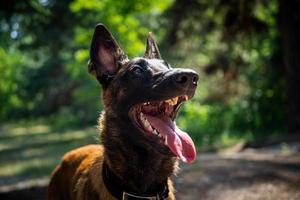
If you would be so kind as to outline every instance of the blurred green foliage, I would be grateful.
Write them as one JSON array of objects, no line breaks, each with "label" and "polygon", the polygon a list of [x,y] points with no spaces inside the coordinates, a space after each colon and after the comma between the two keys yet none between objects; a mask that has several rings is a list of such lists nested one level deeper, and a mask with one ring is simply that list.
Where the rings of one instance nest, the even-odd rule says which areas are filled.
[{"label": "blurred green foliage", "polygon": [[96,119],[101,109],[100,87],[94,78],[89,75],[86,68],[89,55],[89,47],[94,27],[99,22],[104,23],[109,28],[130,57],[143,54],[147,32],[154,32],[161,47],[163,57],[176,67],[192,67],[201,74],[200,85],[194,100],[183,107],[178,122],[184,129],[191,134],[196,143],[204,149],[213,148],[232,141],[227,138],[254,140],[267,138],[282,132],[284,128],[285,81],[282,76],[280,57],[278,24],[277,20],[278,8],[278,0],[265,1],[229,1],[225,3],[219,0],[201,0],[197,1],[171,0],[120,1],[110,0],[26,0],[7,5],[0,9],[0,117],[1,121],[44,118],[60,127],[80,127],[96,123]]},{"label": "blurred green foliage", "polygon": [[84,145],[97,143],[98,139],[97,134],[96,127],[89,127],[78,130],[69,130],[59,131],[50,126],[43,124],[40,119],[36,121],[28,122],[15,122],[12,124],[5,124],[0,127],[0,168],[1,186],[31,179],[42,178],[48,178],[55,167],[60,161],[62,154],[75,148]]},{"label": "blurred green foliage", "polygon": [[[177,23],[173,25],[176,33],[169,32],[169,36],[175,37],[175,44],[172,49],[171,56],[181,66],[194,66],[201,74],[199,91],[194,102],[186,106],[179,121],[189,132],[194,133],[196,141],[205,149],[225,145],[229,140],[222,142],[224,138],[252,140],[263,140],[269,138],[276,137],[284,131],[286,90],[283,66],[280,55],[280,37],[278,27],[278,1],[230,1],[226,3],[222,1],[193,1],[187,4],[183,1],[178,0],[176,5],[171,8],[175,14],[178,9],[184,12],[185,8],[190,14],[177,19]],[[201,22],[196,21],[201,18]]]}]

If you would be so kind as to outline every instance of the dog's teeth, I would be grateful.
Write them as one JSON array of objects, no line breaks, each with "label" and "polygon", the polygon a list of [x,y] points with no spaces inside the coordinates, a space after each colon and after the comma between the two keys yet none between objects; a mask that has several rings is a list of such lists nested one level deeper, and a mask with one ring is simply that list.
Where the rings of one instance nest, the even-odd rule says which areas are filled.
[{"label": "dog's teeth", "polygon": [[153,132],[153,130],[151,126],[149,126],[145,128],[150,132]]},{"label": "dog's teeth", "polygon": [[152,125],[151,127],[150,122],[148,128],[147,126],[148,130],[148,131],[153,132]]},{"label": "dog's teeth", "polygon": [[153,132],[152,126],[151,125],[146,118],[143,118],[142,121],[144,126],[147,131],[152,132]]},{"label": "dog's teeth", "polygon": [[176,98],[173,98],[173,105],[176,105],[178,101],[178,97],[174,97]]},{"label": "dog's teeth", "polygon": [[164,144],[167,145],[167,138],[164,139]]},{"label": "dog's teeth", "polygon": [[184,95],[184,100],[187,101],[188,100],[188,96],[186,95]]},{"label": "dog's teeth", "polygon": [[153,129],[151,125],[150,125],[146,127],[145,127],[148,131],[152,133],[153,131]]},{"label": "dog's teeth", "polygon": [[154,131],[153,131],[155,135],[156,135],[161,138],[162,138],[162,136],[155,128]]},{"label": "dog's teeth", "polygon": [[164,101],[170,105],[172,105],[172,106],[177,104],[178,101],[178,97],[174,97],[174,98],[166,100],[167,101]]},{"label": "dog's teeth", "polygon": [[151,125],[150,124],[146,118],[145,118],[143,122],[144,122],[145,127],[147,128]]},{"label": "dog's teeth", "polygon": [[167,100],[165,102],[170,105],[174,104],[173,103],[171,99]]}]

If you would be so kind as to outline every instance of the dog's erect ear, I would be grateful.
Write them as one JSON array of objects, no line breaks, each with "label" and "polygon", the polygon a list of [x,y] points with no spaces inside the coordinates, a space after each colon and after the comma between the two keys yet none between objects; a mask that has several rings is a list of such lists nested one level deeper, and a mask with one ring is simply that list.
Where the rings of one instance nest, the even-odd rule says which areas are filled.
[{"label": "dog's erect ear", "polygon": [[94,34],[92,40],[90,51],[90,59],[88,67],[89,72],[96,75],[98,81],[102,84],[108,84],[113,77],[116,73],[119,67],[123,65],[129,60],[118,44],[112,35],[103,24],[98,24],[95,29]]},{"label": "dog's erect ear", "polygon": [[157,59],[161,59],[161,56],[159,50],[151,32],[149,32],[147,39],[146,49],[144,57],[151,59],[155,58]]}]

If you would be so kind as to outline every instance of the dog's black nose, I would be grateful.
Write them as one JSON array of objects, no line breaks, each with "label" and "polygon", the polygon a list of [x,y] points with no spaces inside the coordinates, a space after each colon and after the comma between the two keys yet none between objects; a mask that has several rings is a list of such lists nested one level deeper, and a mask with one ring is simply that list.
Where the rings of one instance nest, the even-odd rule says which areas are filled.
[{"label": "dog's black nose", "polygon": [[174,75],[174,82],[177,86],[182,88],[191,87],[196,87],[199,77],[197,73],[193,70],[187,69],[180,69],[176,71]]}]

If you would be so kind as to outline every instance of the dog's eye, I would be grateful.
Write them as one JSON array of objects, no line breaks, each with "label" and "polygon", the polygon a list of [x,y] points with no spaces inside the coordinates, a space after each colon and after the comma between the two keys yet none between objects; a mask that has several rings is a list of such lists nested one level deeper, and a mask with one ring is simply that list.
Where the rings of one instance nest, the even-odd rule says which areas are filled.
[{"label": "dog's eye", "polygon": [[131,69],[132,73],[134,73],[136,75],[141,75],[143,73],[143,69],[139,66],[135,66]]}]

